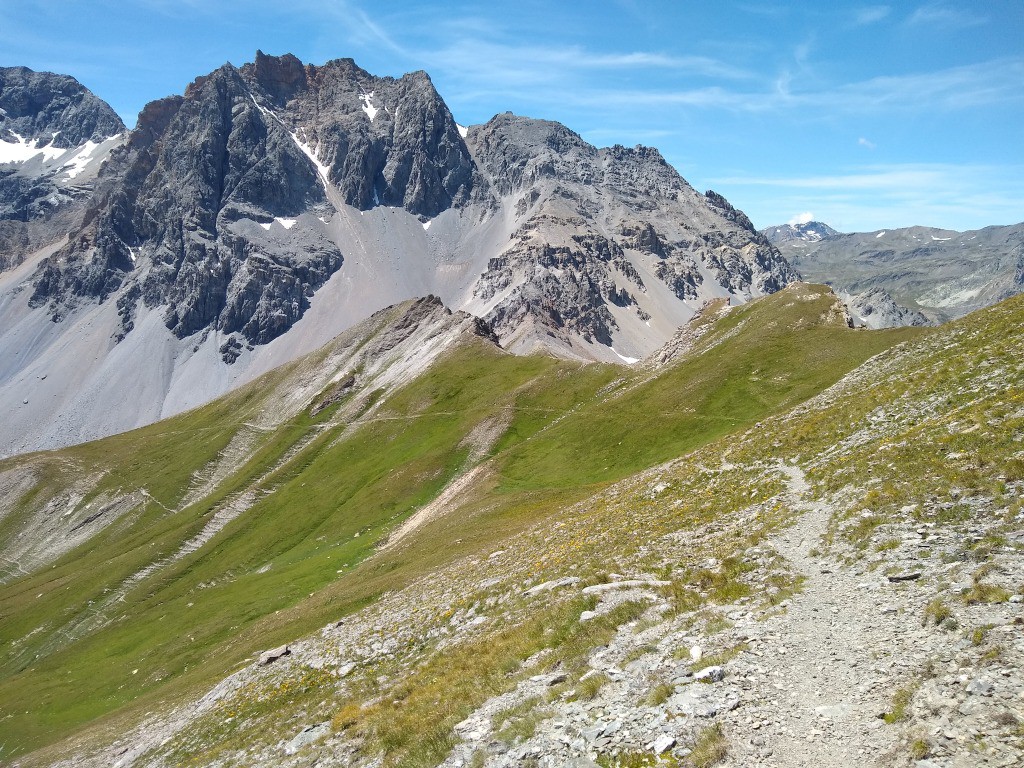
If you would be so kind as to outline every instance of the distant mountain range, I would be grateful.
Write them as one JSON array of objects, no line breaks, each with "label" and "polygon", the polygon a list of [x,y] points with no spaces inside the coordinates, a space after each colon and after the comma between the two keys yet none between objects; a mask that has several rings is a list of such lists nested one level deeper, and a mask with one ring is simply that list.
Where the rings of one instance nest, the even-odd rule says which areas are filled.
[{"label": "distant mountain range", "polygon": [[817,242],[835,237],[841,234],[826,224],[818,221],[810,221],[800,224],[788,224],[769,227],[762,231],[770,242],[778,246],[783,243],[792,241]]},{"label": "distant mountain range", "polygon": [[[32,106],[2,117],[6,146],[22,148],[3,168],[10,176],[60,187],[69,171],[40,160],[61,137],[101,144],[108,159],[71,200],[55,197],[64,227],[54,227],[51,210],[19,204],[18,225],[27,235],[9,239],[0,255],[9,270],[0,275],[0,407],[12,415],[0,443],[0,454],[68,443],[136,426],[199,404],[319,345],[382,307],[427,293],[484,319],[511,352],[542,349],[576,359],[632,362],[656,350],[710,298],[739,302],[783,288],[796,274],[747,217],[716,193],[699,194],[651,147],[596,149],[563,125],[505,113],[480,126],[459,127],[425,72],[394,78],[376,78],[344,58],[321,66],[258,53],[253,64],[227,65],[194,81],[184,93],[148,104],[128,134],[102,103],[74,82],[78,110],[62,108],[65,79],[4,69],[3,93],[32,82]],[[59,113],[66,122],[26,119],[30,112]]]},{"label": "distant mountain range", "polygon": [[718,193],[695,191],[652,147],[595,149],[564,125],[505,113],[480,126],[458,126],[425,72],[378,79],[344,58],[319,66],[257,52],[254,63],[225,66],[190,83],[184,94],[148,103],[129,132],[110,107],[72,78],[18,68],[0,69],[0,405],[9,416],[0,435],[0,454],[59,446],[139,426],[208,401],[322,344],[383,307],[426,294],[483,319],[508,351],[630,364],[655,352],[708,301],[725,298],[733,305],[777,291],[797,278],[831,284],[848,303],[852,323],[874,327],[940,322],[1019,291],[1022,284],[1021,227],[1000,227],[964,234],[919,228],[846,236],[817,221],[756,231],[748,218]]},{"label": "distant mountain range", "polygon": [[875,322],[883,316],[893,323],[921,322],[942,323],[1024,291],[1024,224],[987,227],[980,230],[961,232],[923,227],[912,227],[863,233],[839,233],[824,223],[811,221],[805,224],[770,227],[762,231],[806,281],[827,283],[852,301],[878,305]]}]

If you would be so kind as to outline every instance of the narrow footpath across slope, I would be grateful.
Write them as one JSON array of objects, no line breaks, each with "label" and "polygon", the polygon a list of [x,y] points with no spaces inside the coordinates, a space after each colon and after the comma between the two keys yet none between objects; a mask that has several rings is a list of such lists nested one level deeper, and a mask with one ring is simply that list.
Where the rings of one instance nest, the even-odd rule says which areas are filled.
[{"label": "narrow footpath across slope", "polygon": [[730,762],[735,765],[759,764],[791,767],[873,765],[895,747],[898,734],[880,717],[891,709],[894,693],[907,682],[911,669],[926,660],[917,643],[921,628],[906,614],[899,593],[888,591],[879,576],[817,554],[830,521],[828,504],[804,500],[810,490],[801,469],[786,464],[788,505],[798,516],[794,525],[778,534],[771,543],[805,578],[802,591],[789,602],[785,614],[762,623],[759,660],[747,655],[737,663],[736,673],[760,679],[755,698],[737,715]]}]

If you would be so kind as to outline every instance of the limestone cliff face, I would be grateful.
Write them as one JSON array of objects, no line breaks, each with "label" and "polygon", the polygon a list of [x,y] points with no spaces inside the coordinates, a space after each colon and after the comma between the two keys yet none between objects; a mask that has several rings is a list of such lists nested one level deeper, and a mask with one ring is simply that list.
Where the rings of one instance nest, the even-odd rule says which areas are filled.
[{"label": "limestone cliff face", "polygon": [[[31,304],[58,320],[85,303],[116,301],[121,324],[115,335],[120,340],[133,330],[140,308],[160,309],[166,326],[179,340],[212,331],[230,336],[221,352],[225,362],[234,362],[243,346],[262,345],[287,332],[308,310],[311,297],[344,265],[349,244],[328,226],[343,210],[399,209],[428,222],[449,210],[462,219],[446,249],[453,253],[476,223],[498,218],[510,222],[506,243],[490,241],[477,256],[486,269],[466,277],[476,307],[505,339],[529,327],[531,338],[551,337],[564,348],[592,345],[612,346],[616,333],[628,335],[633,349],[651,316],[662,316],[664,300],[698,305],[709,297],[727,294],[742,299],[780,289],[793,277],[787,264],[741,213],[716,194],[700,195],[651,147],[596,149],[563,125],[504,114],[469,131],[458,126],[425,72],[396,78],[375,78],[346,58],[315,66],[258,52],[254,62],[238,68],[230,64],[195,80],[184,93],[148,104],[124,145],[111,153],[83,219],[66,246],[39,265],[32,283]],[[416,289],[422,294],[437,292],[441,272]],[[371,248],[364,258],[384,258]]]},{"label": "limestone cliff face", "polygon": [[[281,236],[301,214],[330,216],[329,188],[345,203],[361,209],[390,204],[427,217],[468,198],[474,175],[471,159],[452,117],[424,72],[397,79],[373,77],[345,59],[321,67],[305,66],[292,56],[271,57],[258,54],[255,62],[240,69],[229,64],[193,82],[182,97],[171,97],[147,105],[126,145],[112,159],[83,227],[66,247],[40,267],[35,282],[31,303],[48,307],[56,319],[82,299],[106,300],[119,290],[123,335],[131,331],[138,302],[165,307],[165,325],[180,338],[211,328],[240,335],[253,344],[265,343],[288,330],[308,308],[308,299],[344,262],[340,249],[314,228],[300,227]],[[251,223],[261,224],[270,235],[263,235]]]},{"label": "limestone cliff face", "polygon": [[478,164],[495,192],[515,200],[515,211],[525,219],[501,255],[491,259],[475,290],[483,301],[502,296],[487,316],[501,335],[509,335],[529,317],[547,328],[548,333],[582,337],[583,341],[611,346],[613,333],[621,329],[623,308],[645,324],[658,309],[641,299],[658,280],[680,301],[692,303],[724,291],[743,297],[778,291],[794,278],[794,273],[767,240],[755,230],[746,217],[717,194],[699,195],[653,147],[597,149],[560,124],[503,114],[469,133],[469,141]]},{"label": "limestone cliff face", "polygon": [[105,153],[103,145],[126,130],[122,121],[109,106],[72,77],[30,70],[23,67],[0,68],[0,272],[18,264],[26,254],[56,240],[79,225],[86,201],[92,190],[93,168]]}]

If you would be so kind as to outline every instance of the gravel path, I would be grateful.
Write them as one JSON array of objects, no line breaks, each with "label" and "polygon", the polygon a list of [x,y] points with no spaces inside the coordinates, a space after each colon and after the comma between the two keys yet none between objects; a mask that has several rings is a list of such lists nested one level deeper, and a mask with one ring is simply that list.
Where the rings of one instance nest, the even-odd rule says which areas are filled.
[{"label": "gravel path", "polygon": [[905,658],[906,617],[900,617],[894,604],[884,606],[879,577],[848,568],[827,557],[810,555],[821,543],[831,515],[826,503],[804,501],[809,488],[801,469],[788,464],[781,469],[787,477],[789,507],[800,515],[795,523],[770,542],[806,579],[803,590],[790,603],[785,614],[763,623],[759,663],[746,663],[748,679],[758,683],[755,700],[737,719],[732,763],[747,765],[752,758],[762,765],[797,766],[831,766],[870,765],[895,746],[896,735],[879,716],[891,706],[892,695],[900,683],[894,673],[893,657]]}]

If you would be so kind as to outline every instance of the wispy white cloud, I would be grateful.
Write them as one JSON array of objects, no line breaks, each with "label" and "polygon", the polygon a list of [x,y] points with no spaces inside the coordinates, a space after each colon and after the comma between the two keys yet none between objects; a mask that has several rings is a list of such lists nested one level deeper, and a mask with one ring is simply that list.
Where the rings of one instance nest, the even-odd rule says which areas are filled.
[{"label": "wispy white cloud", "polygon": [[785,220],[793,210],[814,210],[817,218],[846,231],[875,229],[916,224],[943,227],[952,221],[969,222],[971,227],[1016,223],[1024,219],[1024,167],[971,164],[895,164],[864,166],[833,174],[801,176],[734,176],[712,179],[713,187],[746,201],[747,211],[761,227]]},{"label": "wispy white cloud", "polygon": [[809,223],[814,220],[814,216],[812,212],[804,212],[792,217],[787,223],[791,226],[796,226]]},{"label": "wispy white cloud", "polygon": [[402,57],[409,57],[413,54],[408,48],[397,41],[396,37],[357,3],[349,0],[293,0],[292,4],[296,11],[308,14],[312,19],[326,19],[332,26],[330,30],[347,39],[350,44],[368,47],[378,45]]},{"label": "wispy white cloud", "polygon": [[874,5],[860,8],[854,11],[854,24],[858,26],[864,26],[876,23],[886,18],[890,15],[892,10],[890,6],[886,5]]},{"label": "wispy white cloud", "polygon": [[890,190],[919,190],[954,179],[959,181],[976,180],[979,174],[989,174],[993,169],[987,166],[931,164],[867,165],[847,173],[804,176],[736,176],[719,179],[719,183],[828,190],[840,189],[885,191]]},{"label": "wispy white cloud", "polygon": [[962,7],[953,7],[944,4],[932,3],[917,8],[907,21],[910,25],[954,27],[977,26],[988,22],[989,18]]},{"label": "wispy white cloud", "polygon": [[860,137],[857,142],[859,146],[865,147],[871,150],[875,149],[877,145],[864,137]]},{"label": "wispy white cloud", "polygon": [[419,55],[431,69],[442,71],[457,82],[475,82],[485,88],[499,86],[526,88],[545,83],[555,85],[567,83],[575,76],[586,76],[596,71],[649,70],[668,70],[700,77],[739,81],[752,79],[754,74],[733,65],[704,56],[676,56],[653,52],[596,53],[580,46],[560,47],[509,44],[479,39],[466,38],[453,41],[436,50],[422,50]]},{"label": "wispy white cloud", "polygon": [[568,96],[580,103],[621,107],[627,104],[652,107],[683,106],[734,111],[767,113],[801,108],[824,115],[869,114],[883,112],[895,113],[920,110],[939,111],[964,109],[989,104],[1004,104],[1024,101],[1024,90],[1019,86],[1024,80],[1024,58],[997,60],[925,73],[879,77],[849,83],[802,90],[793,87],[793,77],[786,71],[760,90],[739,90],[716,85],[676,91],[585,91]]}]

